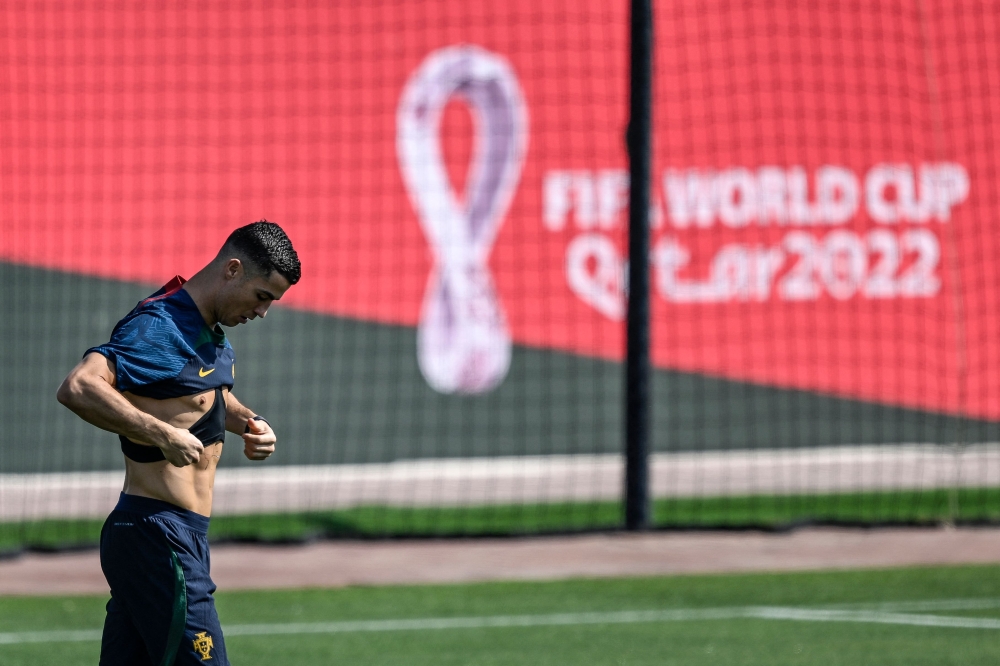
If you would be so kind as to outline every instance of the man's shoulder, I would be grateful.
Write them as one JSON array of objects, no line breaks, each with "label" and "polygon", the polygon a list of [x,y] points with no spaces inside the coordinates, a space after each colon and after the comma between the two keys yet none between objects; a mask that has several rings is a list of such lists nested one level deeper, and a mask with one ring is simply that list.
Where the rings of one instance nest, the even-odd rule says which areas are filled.
[{"label": "man's shoulder", "polygon": [[112,335],[110,342],[129,346],[139,350],[149,349],[153,350],[157,349],[174,352],[182,350],[186,345],[184,336],[174,320],[161,312],[151,311],[138,311],[130,314],[119,323]]},{"label": "man's shoulder", "polygon": [[97,352],[109,359],[115,365],[116,385],[121,391],[134,391],[136,387],[164,380],[177,375],[194,354],[171,318],[157,308],[137,307],[117,324],[108,342],[88,349],[86,353]]},{"label": "man's shoulder", "polygon": [[[131,374],[136,382],[175,375],[194,354],[184,327],[183,317],[178,317],[178,310],[170,304],[180,286],[169,290],[170,282],[156,293],[140,302],[116,324],[107,343],[88,349],[86,353],[97,352],[112,360],[118,368],[120,384],[128,385]],[[145,379],[139,380],[141,374]]]},{"label": "man's shoulder", "polygon": [[208,329],[198,308],[187,292],[180,288],[182,281],[169,289],[171,283],[137,304],[116,326],[108,343],[87,350],[99,352],[115,363],[118,387],[147,397],[164,398],[186,395],[233,383],[233,350],[223,332]]},{"label": "man's shoulder", "polygon": [[174,345],[179,340],[184,340],[190,345],[198,335],[199,329],[203,327],[203,321],[197,307],[181,286],[184,280],[178,276],[152,295],[141,301],[116,325],[112,338],[121,331],[134,333],[145,338],[147,342]]}]

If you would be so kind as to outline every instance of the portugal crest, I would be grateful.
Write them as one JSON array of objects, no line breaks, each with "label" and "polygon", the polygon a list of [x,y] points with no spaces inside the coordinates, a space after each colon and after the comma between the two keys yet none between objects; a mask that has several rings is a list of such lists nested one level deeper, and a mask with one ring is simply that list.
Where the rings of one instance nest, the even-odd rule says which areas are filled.
[{"label": "portugal crest", "polygon": [[200,632],[195,635],[193,642],[194,650],[200,655],[202,661],[211,660],[210,651],[213,647],[213,640],[211,636],[206,636],[207,632]]}]

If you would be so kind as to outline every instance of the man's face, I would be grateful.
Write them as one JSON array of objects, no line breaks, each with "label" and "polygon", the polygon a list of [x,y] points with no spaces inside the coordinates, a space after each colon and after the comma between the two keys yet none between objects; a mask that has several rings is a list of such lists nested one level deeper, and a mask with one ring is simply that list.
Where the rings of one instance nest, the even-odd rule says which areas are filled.
[{"label": "man's face", "polygon": [[246,275],[241,265],[238,274],[227,280],[227,286],[220,295],[218,306],[219,323],[225,326],[235,326],[265,315],[272,302],[279,299],[291,285],[279,272],[273,270],[269,276],[255,275]]}]

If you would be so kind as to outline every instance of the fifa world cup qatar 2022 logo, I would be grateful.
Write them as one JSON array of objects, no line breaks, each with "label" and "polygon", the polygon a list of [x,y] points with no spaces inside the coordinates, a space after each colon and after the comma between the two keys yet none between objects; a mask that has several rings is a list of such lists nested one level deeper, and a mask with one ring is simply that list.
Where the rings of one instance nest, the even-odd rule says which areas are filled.
[{"label": "fifa world cup qatar 2022 logo", "polygon": [[[434,257],[434,265],[425,291],[417,337],[418,364],[429,386],[442,393],[474,394],[488,392],[502,382],[510,366],[511,340],[506,318],[487,265],[489,254],[519,179],[527,143],[527,114],[517,79],[506,60],[481,48],[467,45],[442,48],[429,55],[411,76],[404,89],[397,112],[397,153],[406,188]],[[453,192],[443,160],[440,135],[442,112],[452,98],[463,100],[472,112],[475,129],[473,156],[463,204]]]}]

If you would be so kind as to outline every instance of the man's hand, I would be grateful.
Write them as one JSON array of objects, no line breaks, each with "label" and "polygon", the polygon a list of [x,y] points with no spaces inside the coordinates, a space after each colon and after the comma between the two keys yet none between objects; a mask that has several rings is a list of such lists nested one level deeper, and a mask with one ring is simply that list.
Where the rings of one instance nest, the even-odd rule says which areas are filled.
[{"label": "man's hand", "polygon": [[245,444],[244,454],[250,460],[264,460],[274,452],[275,448],[276,437],[273,431],[265,421],[251,419],[246,422],[251,432],[242,434]]},{"label": "man's hand", "polygon": [[115,387],[115,365],[99,353],[91,352],[71,371],[57,392],[57,399],[84,420],[98,427],[124,436],[135,442],[160,448],[168,461],[175,466],[183,467],[199,461],[204,449],[202,443],[186,429],[178,429],[136,408]]},{"label": "man's hand", "polygon": [[160,447],[166,460],[176,467],[182,467],[199,462],[204,450],[202,442],[194,435],[185,429],[168,426],[166,442]]}]

